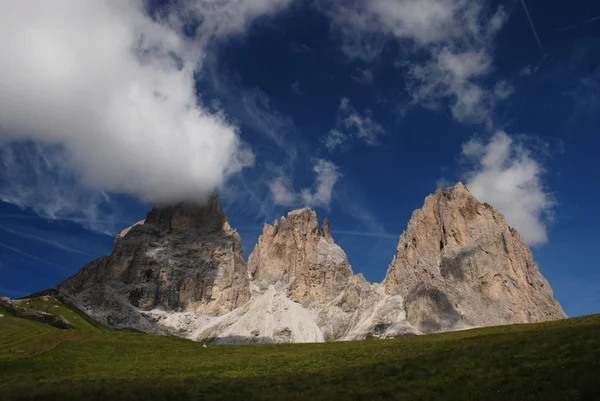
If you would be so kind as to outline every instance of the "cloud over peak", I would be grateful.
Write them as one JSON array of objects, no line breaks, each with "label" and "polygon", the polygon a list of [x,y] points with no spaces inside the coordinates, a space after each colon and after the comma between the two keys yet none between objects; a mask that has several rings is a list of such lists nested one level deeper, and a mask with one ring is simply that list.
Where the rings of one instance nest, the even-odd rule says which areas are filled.
[{"label": "cloud over peak", "polygon": [[[58,1],[8,2],[0,3],[0,47],[4,49],[0,75],[0,139],[4,144],[4,154],[15,147],[9,143],[32,141],[59,148],[69,168],[84,186],[92,190],[131,194],[145,201],[168,202],[184,199],[201,199],[243,168],[253,165],[254,156],[250,148],[241,140],[238,128],[220,111],[211,111],[198,102],[194,77],[201,69],[206,52],[206,45],[211,38],[242,32],[252,19],[279,10],[288,4],[290,0],[228,1],[214,3],[186,1],[162,11],[159,18],[151,18],[141,1],[96,1],[56,0]],[[192,38],[182,32],[190,19],[202,21]],[[15,188],[3,187],[3,193],[14,192]]]},{"label": "cloud over peak", "polygon": [[481,201],[487,202],[500,210],[505,216],[509,225],[517,229],[528,244],[534,245],[547,242],[547,226],[550,221],[554,204],[553,198],[546,190],[543,185],[542,179],[544,172],[542,165],[531,156],[536,150],[527,147],[525,143],[517,138],[513,138],[502,131],[498,131],[487,141],[479,139],[473,139],[463,144],[462,154],[471,169],[464,176],[469,190]]}]

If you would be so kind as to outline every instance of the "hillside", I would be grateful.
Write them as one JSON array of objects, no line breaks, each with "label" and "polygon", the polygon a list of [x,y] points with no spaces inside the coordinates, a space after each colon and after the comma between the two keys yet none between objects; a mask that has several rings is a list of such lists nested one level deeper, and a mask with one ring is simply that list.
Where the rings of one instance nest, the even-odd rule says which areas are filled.
[{"label": "hillside", "polygon": [[[493,327],[396,339],[308,344],[234,345],[208,345],[179,338],[132,332],[107,330],[85,323],[74,329],[59,329],[40,323],[15,317],[4,309],[0,309],[0,377],[1,400],[30,399],[59,400],[154,399],[408,399],[414,400],[463,399],[583,400],[600,398],[597,374],[600,370],[600,315],[542,323]],[[54,310],[69,308],[52,299],[46,301],[36,300],[40,309],[45,301]]]}]

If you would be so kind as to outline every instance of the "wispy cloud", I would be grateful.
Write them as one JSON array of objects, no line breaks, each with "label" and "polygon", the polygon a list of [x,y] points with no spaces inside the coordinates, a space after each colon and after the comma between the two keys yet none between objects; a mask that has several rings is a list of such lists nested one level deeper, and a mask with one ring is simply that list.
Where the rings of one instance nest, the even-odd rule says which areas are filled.
[{"label": "wispy cloud", "polygon": [[271,192],[274,203],[278,205],[288,206],[292,206],[297,203],[298,198],[298,194],[293,191],[291,179],[288,177],[280,176],[275,178],[268,183],[269,189]]},{"label": "wispy cloud", "polygon": [[449,107],[455,119],[466,122],[489,123],[496,103],[503,99],[496,97],[495,84],[487,82],[492,70],[492,42],[508,16],[501,7],[490,13],[482,2],[466,0],[350,0],[330,3],[324,1],[320,7],[331,17],[334,27],[340,35],[342,48],[348,57],[371,61],[380,54],[391,37],[401,45],[404,62],[398,64],[403,68],[406,87],[410,96],[410,103],[432,109],[437,109]]},{"label": "wispy cloud", "polygon": [[62,266],[46,260],[34,255],[15,247],[8,245],[4,243],[0,242],[0,247],[13,252],[19,254],[28,258],[47,265],[50,266],[61,269],[62,271],[69,272],[66,268]]},{"label": "wispy cloud", "polygon": [[51,235],[45,234],[47,235],[43,237],[41,233],[36,234],[32,233],[28,233],[21,230],[12,229],[3,225],[0,225],[0,230],[4,231],[8,233],[22,238],[31,239],[51,246],[57,249],[68,252],[75,253],[84,254],[93,256],[97,256],[85,250],[72,247],[64,243],[51,239]]},{"label": "wispy cloud", "polygon": [[301,54],[312,54],[314,50],[307,45],[302,43],[292,42],[290,46],[290,50],[294,53]]},{"label": "wispy cloud", "polygon": [[304,188],[299,192],[295,192],[292,187],[293,183],[289,177],[279,176],[270,181],[268,185],[271,192],[272,200],[274,204],[289,206],[293,206],[301,204],[305,206],[320,207],[329,207],[332,197],[333,189],[341,176],[337,166],[330,161],[322,159],[317,159],[313,166],[313,171],[316,176],[313,188]]},{"label": "wispy cloud", "polygon": [[120,222],[129,220],[114,206],[111,195],[104,191],[84,188],[80,186],[78,178],[69,166],[62,148],[54,146],[44,146],[29,142],[25,143],[12,142],[0,145],[0,162],[4,168],[0,170],[0,200],[25,208],[29,208],[42,217],[49,220],[66,220],[75,222],[90,230],[113,236],[118,231]]},{"label": "wispy cloud", "polygon": [[349,98],[342,98],[338,107],[336,127],[327,133],[322,139],[322,141],[327,149],[332,152],[339,147],[349,143],[355,140],[359,140],[371,146],[378,145],[379,137],[387,132],[372,116],[369,109],[363,114],[359,113],[350,103]]},{"label": "wispy cloud", "polygon": [[368,85],[370,85],[374,83],[375,77],[372,71],[368,69],[364,68],[366,69],[357,69],[357,70],[356,74],[351,75],[351,78],[355,81],[361,84]]},{"label": "wispy cloud", "polygon": [[525,0],[521,0],[521,3],[529,23],[531,28],[537,44],[543,56],[547,55],[546,54],[543,48],[541,41],[534,23],[529,12],[529,10],[526,4]]},{"label": "wispy cloud", "polygon": [[399,235],[396,235],[384,232],[367,232],[347,230],[332,230],[331,232],[335,234],[358,236],[375,237],[393,239],[397,241],[399,240]]}]

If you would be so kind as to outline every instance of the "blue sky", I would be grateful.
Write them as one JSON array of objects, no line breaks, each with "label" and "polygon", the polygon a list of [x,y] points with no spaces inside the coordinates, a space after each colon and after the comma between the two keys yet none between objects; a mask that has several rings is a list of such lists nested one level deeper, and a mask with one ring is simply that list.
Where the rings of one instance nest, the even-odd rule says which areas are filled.
[{"label": "blue sky", "polygon": [[595,158],[600,146],[600,4],[590,1],[526,1],[531,24],[521,1],[414,0],[343,1],[244,0],[219,2],[81,3],[64,0],[49,6],[43,2],[4,2],[0,7],[0,48],[5,49],[0,78],[0,294],[15,297],[50,287],[76,272],[85,263],[110,252],[115,233],[143,218],[152,204],[199,198],[216,189],[220,192],[231,223],[242,235],[246,257],[251,251],[264,224],[306,204],[316,209],[320,219],[328,215],[336,242],[345,250],[354,269],[373,281],[382,280],[410,216],[436,188],[463,180],[479,198],[499,208],[532,246],[534,256],[569,316],[600,312],[600,267],[593,251],[600,238],[600,218],[594,211],[600,174]]}]

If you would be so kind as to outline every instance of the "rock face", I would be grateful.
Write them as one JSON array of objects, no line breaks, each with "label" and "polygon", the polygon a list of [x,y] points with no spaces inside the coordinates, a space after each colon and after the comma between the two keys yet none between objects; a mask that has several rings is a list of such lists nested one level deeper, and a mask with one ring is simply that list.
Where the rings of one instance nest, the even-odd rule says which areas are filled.
[{"label": "rock face", "polygon": [[501,213],[489,205],[478,201],[461,182],[453,187],[436,193],[426,198],[424,207],[414,212],[407,229],[400,238],[396,255],[389,268],[384,282],[386,293],[401,295],[405,302],[407,320],[421,331],[428,332],[458,329],[466,327],[534,322],[564,318],[565,314],[553,296],[552,289],[534,262],[531,252],[517,231],[509,227]]},{"label": "rock face", "polygon": [[137,311],[146,311],[158,308],[169,311],[192,311],[203,314],[220,315],[228,312],[247,302],[250,298],[249,283],[239,235],[229,225],[218,198],[212,196],[204,206],[181,204],[173,207],[155,208],[148,214],[146,219],[123,231],[116,239],[111,255],[96,260],[84,267],[75,275],[60,285],[59,290],[100,321],[114,327],[138,326],[151,331],[152,324]]},{"label": "rock face", "polygon": [[249,258],[248,266],[252,279],[262,288],[267,288],[271,284],[280,283],[289,288],[289,296],[293,301],[303,304],[308,304],[312,302],[330,300],[338,296],[348,283],[349,278],[353,275],[351,267],[343,250],[335,244],[329,232],[329,226],[326,218],[323,225],[324,229],[320,229],[315,211],[307,208],[288,213],[287,219],[283,217],[272,225],[266,224],[256,246]]},{"label": "rock face", "polygon": [[461,183],[427,197],[422,208],[414,212],[407,229],[400,238],[397,251],[383,283],[370,283],[360,274],[354,275],[345,253],[334,241],[326,218],[320,228],[316,212],[308,208],[292,211],[272,225],[266,224],[248,262],[244,263],[240,237],[229,225],[218,198],[213,197],[203,206],[185,204],[153,209],[146,218],[120,233],[115,240],[113,252],[83,267],[77,274],[58,286],[59,294],[104,324],[117,328],[131,327],[153,333],[177,335],[191,339],[227,343],[310,342],[394,337],[480,326],[543,321],[565,317],[548,283],[540,273],[530,251],[518,233],[507,225],[503,216],[490,205],[479,203]]},{"label": "rock face", "polygon": [[[402,300],[400,296],[390,297],[385,294],[381,285],[368,283],[362,275],[354,275],[345,253],[335,242],[331,235],[327,218],[323,222],[323,228],[319,227],[316,211],[306,208],[289,212],[287,218],[283,217],[272,225],[266,224],[256,246],[249,258],[248,266],[252,279],[260,289],[276,287],[290,299],[309,310],[314,322],[319,328],[324,339],[330,340],[349,339],[360,339],[369,336],[391,337],[408,334],[415,334],[419,332],[404,321]],[[397,308],[389,308],[390,302]]]}]

